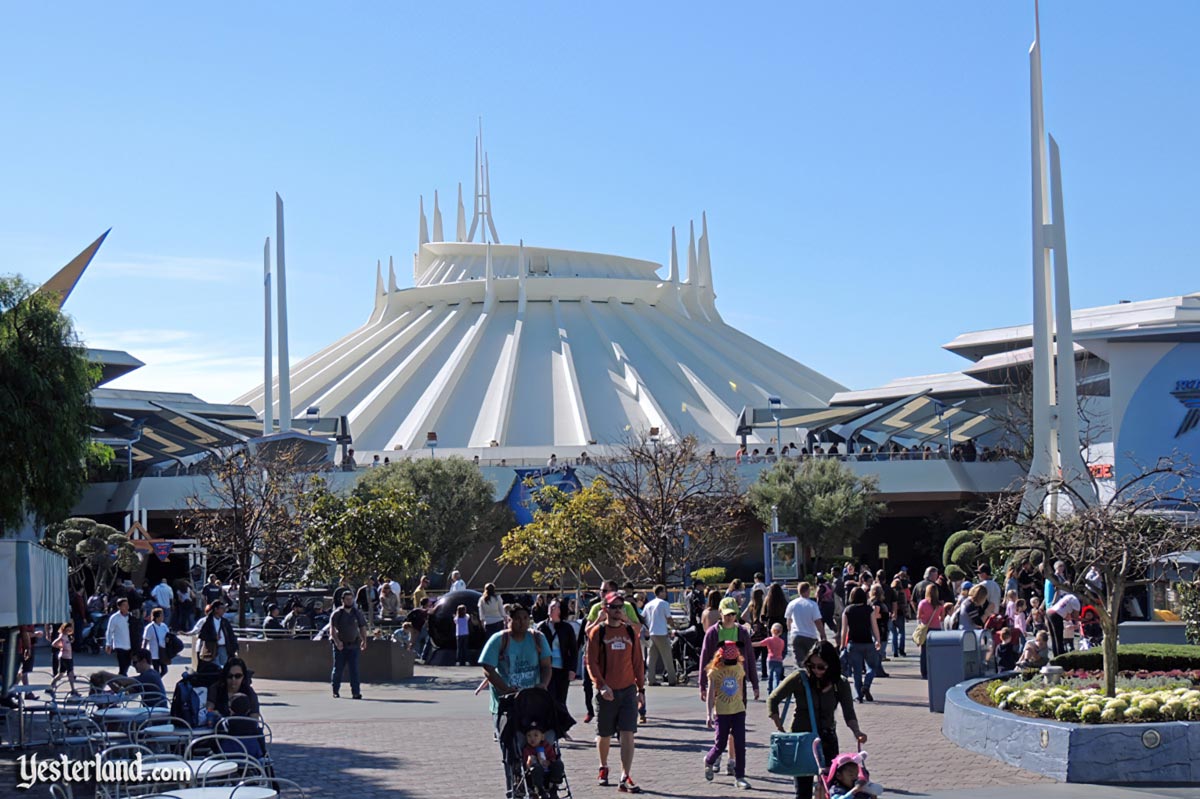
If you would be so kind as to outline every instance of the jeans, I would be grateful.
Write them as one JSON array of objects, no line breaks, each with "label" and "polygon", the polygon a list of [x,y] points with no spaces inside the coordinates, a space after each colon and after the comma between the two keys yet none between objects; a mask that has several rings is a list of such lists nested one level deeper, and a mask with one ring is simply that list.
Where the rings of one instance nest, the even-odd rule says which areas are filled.
[{"label": "jeans", "polygon": [[818,639],[795,635],[791,639],[791,644],[794,658],[798,669],[803,667],[803,662]]},{"label": "jeans", "polygon": [[425,662],[428,658],[428,654],[427,650],[430,642],[430,637],[427,622],[418,633],[416,644],[416,656]]},{"label": "jeans", "polygon": [[783,679],[784,675],[784,664],[782,660],[778,661],[768,660],[767,664],[768,670],[768,694],[774,691],[775,689]]},{"label": "jeans", "polygon": [[[819,735],[826,768],[839,753],[838,740],[835,730],[820,730]],[[794,777],[795,799],[812,799],[814,776],[798,776]]]},{"label": "jeans", "polygon": [[1057,656],[1065,651],[1063,640],[1064,632],[1064,621],[1062,617],[1056,613],[1047,613],[1046,616],[1048,623],[1053,654]]},{"label": "jeans", "polygon": [[905,654],[905,620],[902,618],[892,618],[890,621],[891,630],[892,650],[893,657],[898,657]]},{"label": "jeans", "polygon": [[344,644],[342,649],[333,648],[333,667],[331,681],[333,692],[339,692],[341,685],[344,671],[351,685],[352,696],[357,696],[361,694],[358,668],[360,651],[358,642]]},{"label": "jeans", "polygon": [[919,648],[919,655],[920,675],[922,679],[928,679],[927,666],[927,661],[926,646],[922,644]]},{"label": "jeans", "polygon": [[852,672],[857,696],[861,698],[870,690],[875,674],[875,666],[876,651],[873,643],[850,643],[849,648],[849,660]]},{"label": "jeans", "polygon": [[455,665],[462,666],[466,666],[470,665],[469,658],[469,636],[456,636],[456,661]]},{"label": "jeans", "polygon": [[126,649],[114,648],[113,652],[116,656],[118,667],[118,671],[121,676],[127,676],[131,663],[131,649]]}]

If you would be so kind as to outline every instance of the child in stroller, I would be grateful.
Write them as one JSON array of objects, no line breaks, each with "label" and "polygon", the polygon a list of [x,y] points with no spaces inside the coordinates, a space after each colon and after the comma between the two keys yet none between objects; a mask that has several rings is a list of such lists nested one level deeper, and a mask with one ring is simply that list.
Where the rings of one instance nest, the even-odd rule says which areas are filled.
[{"label": "child in stroller", "polygon": [[507,798],[516,799],[570,799],[571,795],[558,743],[574,723],[565,710],[561,710],[549,692],[539,686],[501,697],[498,706],[499,739],[507,787]]},{"label": "child in stroller", "polygon": [[699,671],[700,667],[699,659],[704,633],[698,626],[694,625],[681,630],[671,631],[671,641],[672,655],[679,684],[686,684],[690,677],[690,672]]},{"label": "child in stroller", "polygon": [[827,795],[832,799],[875,799],[883,793],[883,786],[870,781],[870,777],[865,765],[867,753],[860,751],[854,754],[840,754],[831,762],[823,780]]}]

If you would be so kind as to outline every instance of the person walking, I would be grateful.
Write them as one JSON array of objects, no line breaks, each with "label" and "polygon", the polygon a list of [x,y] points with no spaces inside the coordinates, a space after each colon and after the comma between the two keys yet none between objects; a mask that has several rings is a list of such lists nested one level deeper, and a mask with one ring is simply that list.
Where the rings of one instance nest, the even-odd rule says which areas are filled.
[{"label": "person walking", "polygon": [[121,676],[127,676],[131,662],[132,646],[129,602],[127,598],[123,597],[117,600],[117,610],[109,617],[105,634],[106,652],[116,656],[118,671]]},{"label": "person walking", "polygon": [[169,629],[164,622],[164,610],[156,607],[151,613],[151,622],[145,626],[141,643],[141,647],[150,653],[153,667],[161,675],[166,675],[168,668],[168,658],[165,644]]},{"label": "person walking", "polygon": [[503,601],[496,592],[496,585],[490,582],[485,585],[478,603],[479,618],[484,627],[485,634],[490,636],[504,629],[506,618],[506,611]]},{"label": "person walking", "polygon": [[[699,661],[702,668],[711,663],[724,643],[732,643],[743,653],[753,653],[753,647],[750,632],[738,622],[740,611],[739,603],[733,597],[727,597],[719,602],[720,621],[708,629],[702,642]],[[754,699],[758,700],[760,696],[759,677],[757,669],[751,668],[746,670],[753,688]],[[702,676],[698,679],[701,701],[707,705],[708,682]],[[727,765],[727,775],[735,775],[736,761],[732,757]]]},{"label": "person walking", "polygon": [[212,662],[223,668],[226,661],[238,652],[238,642],[231,624],[225,617],[227,606],[222,600],[217,600],[210,604],[207,614],[199,620],[192,630],[198,641],[198,659]]},{"label": "person walking", "polygon": [[175,600],[175,609],[172,620],[172,628],[178,632],[190,630],[194,622],[195,601],[196,595],[189,580],[179,580],[177,584]]},{"label": "person walking", "polygon": [[152,597],[163,611],[163,623],[169,624],[174,615],[172,610],[174,597],[174,593],[170,586],[166,577],[163,577],[158,585],[151,590]]},{"label": "person walking", "polygon": [[599,619],[601,623],[590,628],[588,635],[588,669],[596,690],[597,716],[597,751],[599,760],[598,785],[609,786],[608,759],[612,735],[619,735],[622,775],[617,789],[624,793],[641,793],[642,789],[633,781],[631,773],[635,750],[635,735],[637,731],[639,699],[645,694],[645,668],[639,636],[625,616],[625,603],[620,594],[614,591],[606,595]]},{"label": "person walking", "polygon": [[856,695],[859,702],[874,701],[870,689],[875,676],[875,659],[879,646],[878,630],[875,618],[875,608],[867,603],[867,592],[860,587],[856,587],[849,594],[850,603],[843,612],[841,645],[847,652],[854,679]]},{"label": "person walking", "polygon": [[945,606],[942,602],[938,585],[932,581],[926,581],[925,586],[925,597],[919,602],[917,612],[918,627],[914,634],[914,642],[918,643],[920,674],[922,679],[927,679],[927,637],[930,632],[941,630],[945,612]]},{"label": "person walking", "polygon": [[550,648],[551,664],[551,675],[548,689],[558,703],[566,705],[569,685],[575,679],[578,650],[574,628],[563,616],[561,603],[556,599],[551,601],[547,607],[547,617],[537,625],[536,630],[544,636]]},{"label": "person walking", "polygon": [[826,631],[822,612],[817,602],[811,599],[812,588],[808,582],[799,582],[798,587],[798,596],[787,605],[784,615],[787,623],[793,655],[798,667],[817,642],[827,640]]},{"label": "person walking", "polygon": [[352,699],[362,699],[358,665],[360,652],[365,650],[367,645],[366,636],[368,625],[364,614],[355,605],[355,596],[348,591],[341,594],[342,605],[331,614],[329,623],[333,657],[333,667],[331,677],[332,694],[335,698],[340,696],[340,689],[344,673],[348,677],[351,687]]},{"label": "person walking", "polygon": [[[836,729],[836,710],[840,705],[845,723],[853,733],[858,744],[865,744],[869,738],[860,728],[853,703],[849,684],[841,672],[837,649],[829,641],[822,641],[814,646],[802,662],[801,668],[791,673],[768,698],[768,716],[778,731],[785,731],[779,708],[787,702],[795,700],[795,711],[790,728],[792,733],[812,732],[808,697],[811,693],[818,734],[826,763],[830,763],[840,752]],[[795,799],[811,799],[813,792],[813,776],[798,777],[794,778]]]},{"label": "person walking", "polygon": [[449,590],[451,592],[466,590],[467,586],[465,582],[461,577],[461,574],[459,570],[453,570],[451,574],[451,582]]},{"label": "person walking", "polygon": [[669,685],[675,685],[678,681],[671,649],[668,621],[670,617],[670,604],[665,600],[666,590],[665,585],[659,584],[653,587],[653,598],[643,606],[642,613],[649,638],[647,657],[647,668],[648,682],[656,684],[658,663],[662,662],[665,668]]},{"label": "person walking", "polygon": [[746,713],[745,690],[746,668],[743,664],[749,662],[742,655],[735,643],[725,642],[711,663],[706,666],[702,678],[708,681],[706,725],[709,729],[715,729],[713,745],[704,758],[704,775],[706,780],[713,781],[714,769],[726,747],[727,740],[734,742],[730,760],[735,762],[735,787],[746,790],[752,787],[745,778],[746,738]]},{"label": "person walking", "polygon": [[890,621],[892,654],[892,658],[907,657],[905,649],[906,639],[906,629],[905,622],[908,616],[909,601],[900,578],[895,578],[891,584],[891,606]]}]

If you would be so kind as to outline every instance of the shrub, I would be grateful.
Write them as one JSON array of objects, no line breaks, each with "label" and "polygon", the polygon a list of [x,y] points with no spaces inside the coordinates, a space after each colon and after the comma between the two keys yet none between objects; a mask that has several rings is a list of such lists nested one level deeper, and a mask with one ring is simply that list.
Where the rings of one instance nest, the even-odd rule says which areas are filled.
[{"label": "shrub", "polygon": [[963,530],[951,534],[947,539],[943,548],[942,559],[943,564],[947,566],[955,562],[952,556],[956,548],[962,544],[970,541],[974,541],[980,538],[980,534],[974,530]]},{"label": "shrub", "polygon": [[993,561],[994,566],[1012,547],[1008,537],[999,533],[990,533],[983,536],[981,540],[980,545],[983,554]]},{"label": "shrub", "polygon": [[1181,583],[1177,586],[1181,607],[1181,617],[1185,624],[1185,630],[1188,641],[1192,644],[1200,645],[1200,581],[1189,583]]},{"label": "shrub", "polygon": [[944,572],[948,580],[954,581],[964,579],[967,577],[967,572],[962,568],[954,564],[948,564],[945,569]]},{"label": "shrub", "polygon": [[702,580],[706,585],[711,586],[725,582],[727,572],[725,567],[704,567],[691,572],[692,580]]},{"label": "shrub", "polygon": [[960,544],[952,554],[951,564],[952,563],[967,571],[967,573],[973,573],[976,566],[981,559],[982,553],[979,544],[975,541],[970,541]]},{"label": "shrub", "polygon": [[[1200,645],[1132,644],[1118,646],[1118,671],[1156,671],[1187,670],[1200,668]],[[1103,666],[1102,649],[1094,649],[1065,653],[1054,658],[1053,664],[1068,670],[1081,669],[1091,671],[1101,670]]]}]

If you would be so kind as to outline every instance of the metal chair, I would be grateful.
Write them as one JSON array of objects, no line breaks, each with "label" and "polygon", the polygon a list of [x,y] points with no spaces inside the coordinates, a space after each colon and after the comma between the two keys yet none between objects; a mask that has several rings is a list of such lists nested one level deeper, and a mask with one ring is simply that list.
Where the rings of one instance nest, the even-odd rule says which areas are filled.
[{"label": "metal chair", "polygon": [[74,799],[73,792],[70,783],[56,783],[50,785],[49,792],[52,799]]},{"label": "metal chair", "polygon": [[[184,775],[177,779],[145,781],[127,786],[126,795],[140,799],[161,793],[163,789],[172,790],[189,787],[192,782],[191,775]],[[162,753],[158,753],[143,757],[142,761],[143,769],[143,775],[153,774],[155,769],[164,764],[180,764],[180,758],[178,754]]]},{"label": "metal chair", "polygon": [[248,755],[245,745],[238,737],[214,733],[193,738],[185,749],[184,760],[192,760],[212,754],[231,753],[235,754]]},{"label": "metal chair", "polygon": [[[193,737],[192,727],[183,718],[170,717],[163,719],[147,718],[135,723],[131,730],[131,741],[157,751],[165,751],[180,755]],[[158,730],[170,726],[170,731]]]},{"label": "metal chair", "polygon": [[[217,773],[213,770],[198,769],[194,781],[195,787],[236,786],[253,778],[269,778],[258,759],[244,754],[226,754],[217,759],[223,763],[232,763],[236,766],[233,771],[226,773]],[[214,758],[206,758],[207,761]]]},{"label": "metal chair", "polygon": [[[154,754],[144,746],[133,744],[120,744],[103,750],[99,754],[100,763],[123,761],[133,760],[139,754],[144,758]],[[123,799],[129,796],[128,787],[119,781],[109,782],[96,781],[96,796],[100,799]]]},{"label": "metal chair", "polygon": [[99,750],[123,742],[123,738],[115,739],[107,733],[92,719],[85,717],[55,717],[51,719],[50,734],[50,743],[53,748],[69,755],[75,750],[89,758],[94,757]]},{"label": "metal chair", "polygon": [[297,783],[291,780],[280,778],[252,778],[238,784],[231,793],[229,799],[237,799],[240,791],[245,797],[248,792],[242,790],[243,788],[256,787],[268,788],[277,792],[277,799],[307,799],[307,794]]}]

